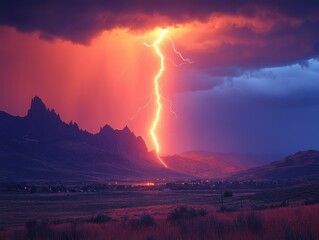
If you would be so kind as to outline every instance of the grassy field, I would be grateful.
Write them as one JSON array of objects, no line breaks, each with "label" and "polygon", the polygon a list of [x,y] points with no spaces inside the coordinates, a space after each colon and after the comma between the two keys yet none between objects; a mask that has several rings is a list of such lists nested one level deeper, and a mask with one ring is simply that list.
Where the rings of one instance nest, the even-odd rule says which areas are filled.
[{"label": "grassy field", "polygon": [[[162,209],[170,209],[175,206],[182,205],[202,205],[211,208],[219,207],[220,201],[220,193],[216,192],[200,190],[190,190],[188,191],[171,191],[167,192],[161,191],[114,191],[94,193],[48,193],[50,194],[40,193],[33,194],[25,193],[0,193],[0,210],[1,214],[0,225],[4,227],[23,225],[26,221],[34,218],[39,219],[56,219],[79,218],[90,217],[100,213],[107,214],[116,217],[124,212],[135,214],[135,212],[149,212],[152,214],[164,214],[168,213]],[[157,211],[158,207],[162,211]]]},{"label": "grassy field", "polygon": [[174,239],[178,240],[191,239],[240,239],[244,240],[255,239],[277,239],[306,240],[319,239],[319,205],[312,206],[292,207],[258,211],[245,210],[237,212],[227,213],[201,210],[190,208],[178,208],[170,212],[166,217],[162,216],[154,216],[145,213],[132,216],[126,214],[117,219],[110,219],[104,215],[100,215],[86,221],[68,221],[52,222],[44,220],[42,221],[30,221],[26,223],[25,227],[15,228],[0,231],[0,239],[25,240],[32,239],[36,240],[49,239],[55,240],[62,239],[66,240],[77,239],[81,240],[88,239],[92,239],[97,240],[102,239],[136,239],[155,240]]},{"label": "grassy field", "polygon": [[[224,212],[221,211],[221,191],[217,189],[197,190],[174,190],[170,191],[150,190],[132,190],[68,193],[20,193],[0,192],[0,240],[7,239],[136,239],[275,239],[319,239],[319,205],[304,206],[308,204],[316,203],[319,197],[316,183],[281,188],[267,189],[229,189],[232,193],[232,197],[223,197]],[[186,212],[179,212],[182,206],[187,206]]]}]

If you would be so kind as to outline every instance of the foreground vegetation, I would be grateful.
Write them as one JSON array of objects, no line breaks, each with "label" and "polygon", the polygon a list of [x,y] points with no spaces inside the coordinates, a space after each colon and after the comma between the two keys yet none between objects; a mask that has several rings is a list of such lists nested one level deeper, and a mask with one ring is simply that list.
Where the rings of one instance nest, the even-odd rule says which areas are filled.
[{"label": "foreground vegetation", "polygon": [[45,239],[60,240],[83,239],[143,239],[147,240],[164,239],[243,239],[277,239],[306,240],[319,239],[319,205],[311,205],[313,206],[290,207],[258,211],[248,210],[243,210],[239,212],[209,212],[204,209],[196,209],[189,207],[179,207],[170,212],[166,218],[157,218],[147,214],[139,216],[124,216],[118,219],[113,219],[107,215],[101,214],[91,218],[83,219],[50,220],[31,220],[27,222],[24,227],[0,231],[0,239],[18,240]]},{"label": "foreground vegetation", "polygon": [[52,192],[31,192],[24,186],[22,192],[0,191],[0,240],[40,240],[44,239],[53,240],[116,239],[121,240],[136,239],[147,240],[175,239],[179,240],[196,239],[267,239],[308,240],[319,239],[319,198],[318,194],[319,186],[319,181],[302,182],[285,184],[274,183],[274,186],[264,183],[212,183],[204,181],[198,182],[175,184],[167,186],[163,189],[153,189],[160,186],[139,185],[126,190],[115,188],[98,190],[92,189],[86,185],[88,191],[78,192],[64,192],[51,186]]}]

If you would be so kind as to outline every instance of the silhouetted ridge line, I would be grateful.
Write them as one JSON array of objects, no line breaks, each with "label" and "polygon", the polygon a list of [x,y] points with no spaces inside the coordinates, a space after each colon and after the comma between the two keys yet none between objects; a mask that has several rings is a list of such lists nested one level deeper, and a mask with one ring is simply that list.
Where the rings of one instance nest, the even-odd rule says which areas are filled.
[{"label": "silhouetted ridge line", "polygon": [[27,115],[24,117],[13,116],[4,112],[0,112],[0,161],[1,165],[0,174],[0,179],[39,180],[57,180],[61,179],[70,180],[103,180],[106,178],[128,178],[151,177],[185,176],[185,175],[164,169],[154,160],[153,155],[149,153],[144,140],[140,137],[136,137],[134,133],[126,126],[121,130],[116,130],[107,125],[101,128],[99,133],[94,134],[81,130],[77,124],[72,121],[68,124],[62,121],[59,115],[52,109],[47,108],[42,99],[36,96],[32,99],[30,108]]}]

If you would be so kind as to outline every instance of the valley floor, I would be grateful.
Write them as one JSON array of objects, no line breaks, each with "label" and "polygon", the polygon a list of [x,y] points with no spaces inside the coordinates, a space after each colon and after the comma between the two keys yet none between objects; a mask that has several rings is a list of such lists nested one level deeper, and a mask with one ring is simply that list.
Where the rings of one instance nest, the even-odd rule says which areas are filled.
[{"label": "valley floor", "polygon": [[[143,188],[139,190],[113,190],[98,192],[29,193],[5,192],[0,192],[0,240],[7,239],[118,239],[319,239],[319,227],[318,182],[313,182],[264,189],[252,188],[251,189],[229,188],[223,190],[211,189],[173,190],[165,191],[152,188]],[[231,193],[227,198],[226,192]]]}]

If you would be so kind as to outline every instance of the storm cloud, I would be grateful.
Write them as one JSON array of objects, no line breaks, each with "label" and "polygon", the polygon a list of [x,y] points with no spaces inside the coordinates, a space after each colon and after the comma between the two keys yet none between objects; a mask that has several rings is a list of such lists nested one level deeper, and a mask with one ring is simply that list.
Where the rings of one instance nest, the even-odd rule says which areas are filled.
[{"label": "storm cloud", "polygon": [[158,26],[165,27],[169,25],[174,25],[181,24],[197,20],[205,22],[211,16],[221,14],[241,16],[249,18],[254,18],[262,14],[264,18],[273,18],[278,16],[309,21],[318,21],[318,14],[319,4],[316,0],[306,5],[304,1],[255,1],[251,0],[245,1],[235,1],[227,0],[221,1],[213,0],[204,0],[200,1],[190,0],[179,1],[173,0],[152,1],[144,0],[104,1],[99,0],[87,1],[83,0],[75,1],[44,1],[35,0],[29,1],[22,1],[14,0],[12,1],[1,1],[0,6],[0,24],[14,27],[21,31],[29,32],[34,31],[38,31],[46,38],[53,38],[57,37],[80,43],[87,43],[101,31],[116,28],[125,28],[133,30],[154,28]]}]

